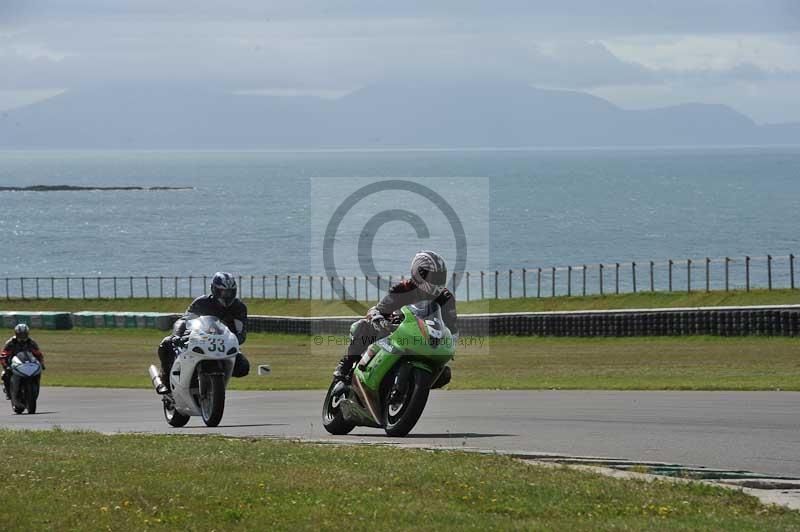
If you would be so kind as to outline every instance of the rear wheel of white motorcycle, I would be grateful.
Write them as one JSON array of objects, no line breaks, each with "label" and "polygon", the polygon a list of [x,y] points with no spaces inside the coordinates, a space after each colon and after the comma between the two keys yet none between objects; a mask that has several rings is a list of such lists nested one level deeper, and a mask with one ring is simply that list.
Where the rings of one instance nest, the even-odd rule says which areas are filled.
[{"label": "rear wheel of white motorcycle", "polygon": [[35,414],[37,407],[38,387],[35,381],[29,380],[24,384],[25,404],[28,414]]},{"label": "rear wheel of white motorcycle", "polygon": [[343,413],[340,407],[340,402],[346,397],[344,392],[334,397],[332,392],[338,381],[334,381],[329,388],[324,402],[322,415],[324,428],[331,434],[336,435],[345,435],[352,431],[355,425],[345,420]]},{"label": "rear wheel of white motorcycle", "polygon": [[189,416],[182,414],[175,409],[175,404],[171,401],[164,401],[163,405],[164,415],[167,422],[170,426],[178,428],[186,425],[190,418]]},{"label": "rear wheel of white motorcycle", "polygon": [[201,375],[200,378],[206,380],[201,387],[203,391],[200,397],[201,415],[206,426],[215,427],[219,424],[223,416],[225,401],[225,386],[224,375],[218,374],[213,374],[209,375]]},{"label": "rear wheel of white motorcycle", "polygon": [[409,373],[408,379],[404,382],[398,383],[399,389],[395,390],[394,386],[390,386],[384,397],[384,419],[386,420],[385,431],[388,436],[399,437],[407,435],[418,421],[426,405],[432,381],[432,374],[415,366]]}]

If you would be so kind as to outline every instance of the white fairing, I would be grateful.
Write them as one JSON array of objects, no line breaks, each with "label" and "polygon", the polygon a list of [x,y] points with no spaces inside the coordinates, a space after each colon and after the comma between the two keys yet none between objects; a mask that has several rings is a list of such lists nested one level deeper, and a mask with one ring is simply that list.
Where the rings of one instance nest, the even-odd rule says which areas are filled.
[{"label": "white fairing", "polygon": [[13,357],[10,364],[12,371],[12,373],[24,378],[35,377],[41,373],[41,365],[36,357],[31,352],[26,351],[19,353]]},{"label": "white fairing", "polygon": [[186,346],[180,349],[170,372],[169,379],[176,410],[182,414],[192,416],[200,416],[201,412],[198,400],[199,389],[195,371],[198,365],[204,361],[215,361],[223,365],[226,385],[231,376],[236,357],[239,352],[239,344],[237,338],[220,319],[212,316],[201,316],[187,321],[186,331],[188,335]]}]

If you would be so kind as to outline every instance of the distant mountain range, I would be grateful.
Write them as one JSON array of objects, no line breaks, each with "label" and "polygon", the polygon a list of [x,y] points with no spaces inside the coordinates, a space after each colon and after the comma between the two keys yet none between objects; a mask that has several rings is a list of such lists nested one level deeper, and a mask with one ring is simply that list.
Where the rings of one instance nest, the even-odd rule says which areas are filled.
[{"label": "distant mountain range", "polygon": [[136,86],[114,86],[73,90],[25,107],[0,113],[0,148],[115,149],[186,149],[480,147],[691,146],[800,144],[800,123],[761,125],[725,105],[688,104],[645,110],[624,110],[601,98],[580,92],[531,88],[523,84],[481,84],[419,85],[375,84],[334,100],[303,96],[239,95],[222,91],[182,87]]}]

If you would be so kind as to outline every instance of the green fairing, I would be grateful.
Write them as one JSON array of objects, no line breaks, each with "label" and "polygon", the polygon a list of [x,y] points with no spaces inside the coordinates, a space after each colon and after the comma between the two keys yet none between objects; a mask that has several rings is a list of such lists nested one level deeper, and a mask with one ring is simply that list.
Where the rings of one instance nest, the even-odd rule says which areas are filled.
[{"label": "green fairing", "polygon": [[[437,375],[442,366],[452,359],[455,351],[452,336],[449,329],[445,328],[443,337],[435,344],[429,343],[429,331],[422,332],[417,318],[408,307],[402,307],[404,319],[401,325],[383,342],[373,344],[371,348],[378,351],[364,370],[356,368],[355,375],[370,392],[377,392],[385,376],[402,357],[415,366]],[[383,347],[388,345],[389,350]]]}]

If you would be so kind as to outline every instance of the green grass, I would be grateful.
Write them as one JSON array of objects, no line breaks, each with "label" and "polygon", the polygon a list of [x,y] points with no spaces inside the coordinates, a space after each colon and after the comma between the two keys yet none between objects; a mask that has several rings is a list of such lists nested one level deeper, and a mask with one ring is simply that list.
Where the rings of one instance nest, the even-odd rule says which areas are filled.
[{"label": "green grass", "polygon": [[[800,390],[800,343],[797,339],[756,337],[732,338],[713,337],[589,338],[490,337],[473,339],[483,345],[460,346],[452,365],[454,377],[450,389],[610,389],[674,390]],[[75,329],[70,331],[36,331],[34,336],[46,354],[48,366],[42,381],[47,385],[121,387],[150,387],[147,365],[156,362],[156,348],[164,333],[152,330],[120,329]],[[299,335],[250,334],[244,347],[253,366],[251,376],[231,382],[234,389],[325,389],[329,384],[332,370],[344,350],[344,338],[323,336],[321,346],[311,337]],[[270,377],[255,376],[255,366],[269,363],[273,371]]]},{"label": "green grass", "polygon": [[13,490],[4,499],[3,530],[131,530],[156,529],[195,530],[411,530],[479,530],[510,529],[545,530],[651,529],[670,530],[800,530],[800,513],[774,506],[762,506],[755,498],[736,491],[706,485],[614,479],[573,469],[533,467],[506,457],[374,447],[341,447],[259,439],[247,440],[208,436],[106,435],[57,431],[21,432],[1,430],[0,445],[4,452],[3,481]]},{"label": "green grass", "polygon": [[[512,299],[458,302],[459,313],[542,311],[577,310],[595,310],[629,308],[691,307],[704,306],[794,304],[800,304],[800,290],[752,290],[754,291],[671,293],[659,292],[601,296]],[[183,299],[106,299],[84,300],[73,299],[13,300],[0,300],[0,310],[77,311],[85,310],[122,311],[184,312],[191,300]],[[353,309],[340,301],[276,300],[246,299],[250,314],[307,316],[316,315],[354,315]],[[375,302],[364,302],[368,306]]]}]

